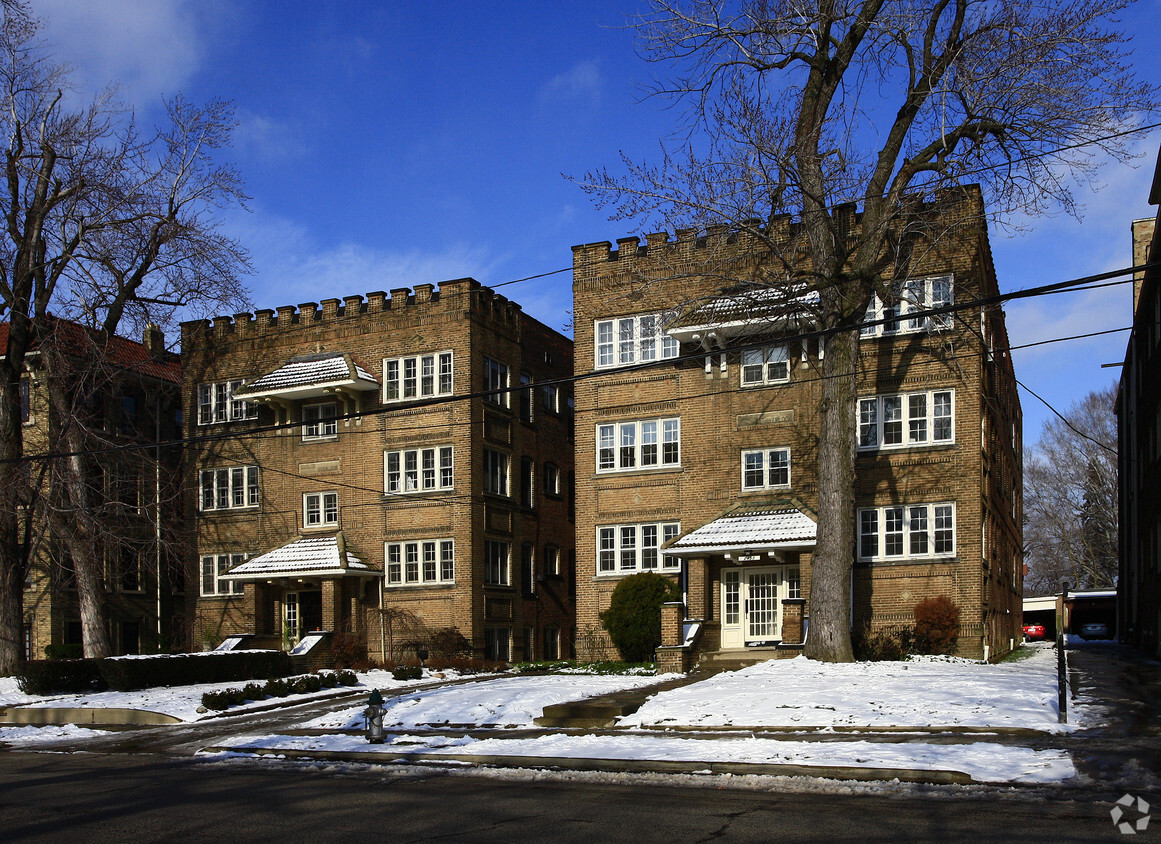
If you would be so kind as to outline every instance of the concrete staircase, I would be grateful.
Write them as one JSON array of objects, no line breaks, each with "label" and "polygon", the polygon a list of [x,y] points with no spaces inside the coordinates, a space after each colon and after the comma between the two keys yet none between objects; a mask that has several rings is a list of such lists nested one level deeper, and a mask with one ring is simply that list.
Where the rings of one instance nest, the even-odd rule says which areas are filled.
[{"label": "concrete staircase", "polygon": [[561,728],[614,728],[617,719],[636,712],[648,698],[655,694],[705,679],[709,674],[698,671],[682,677],[644,687],[612,693],[582,700],[550,705],[545,707],[540,717],[533,720],[537,726]]},{"label": "concrete staircase", "polygon": [[772,659],[781,659],[792,658],[801,654],[801,647],[782,648],[770,647],[739,649],[702,653],[697,664],[698,670],[713,673],[724,671],[732,671]]}]

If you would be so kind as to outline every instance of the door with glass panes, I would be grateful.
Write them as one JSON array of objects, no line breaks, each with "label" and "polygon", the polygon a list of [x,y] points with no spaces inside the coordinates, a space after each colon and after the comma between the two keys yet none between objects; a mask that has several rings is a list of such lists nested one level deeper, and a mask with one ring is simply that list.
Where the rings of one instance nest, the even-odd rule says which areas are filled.
[{"label": "door with glass panes", "polygon": [[761,568],[728,568],[721,571],[721,648],[727,649],[776,644],[781,641],[782,611],[782,600],[789,597],[791,588],[797,588],[797,568],[790,573],[786,567],[765,567]]}]

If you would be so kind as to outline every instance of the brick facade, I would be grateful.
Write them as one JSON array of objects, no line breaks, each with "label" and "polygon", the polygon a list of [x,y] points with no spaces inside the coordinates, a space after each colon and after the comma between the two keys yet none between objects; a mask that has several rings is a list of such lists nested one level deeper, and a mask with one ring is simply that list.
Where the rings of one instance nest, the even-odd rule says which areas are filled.
[{"label": "brick facade", "polygon": [[[572,347],[568,339],[523,313],[518,305],[469,279],[394,290],[184,324],[186,434],[200,438],[191,450],[189,483],[198,556],[190,571],[211,555],[263,555],[298,538],[341,533],[347,553],[371,568],[375,574],[247,579],[239,596],[211,584],[197,600],[195,645],[208,646],[233,632],[251,632],[289,643],[293,632],[286,624],[288,603],[303,612],[302,623],[357,636],[375,659],[413,659],[418,645],[434,651],[440,631],[459,630],[476,655],[518,659],[573,653],[572,409],[570,384],[550,382],[572,375]],[[327,353],[344,355],[380,383],[372,391],[341,386],[309,395],[273,392],[261,398],[255,419],[229,409],[218,422],[199,417],[199,387],[243,380],[247,385],[293,360]],[[244,506],[198,509],[199,473],[220,467],[258,467],[258,498]],[[454,575],[438,567],[410,569],[391,583],[384,569],[389,553],[441,553],[454,547]],[[314,527],[304,523],[307,496],[333,495],[337,498],[337,519]],[[449,382],[418,382],[414,396],[389,397],[383,381],[440,376],[423,368],[450,365]],[[438,473],[447,454],[451,475],[432,480],[431,492],[407,488],[407,460]],[[336,413],[335,435],[305,437],[306,413]],[[388,456],[402,467],[406,479],[396,494],[386,492]],[[484,394],[503,374],[505,366],[511,392]],[[497,548],[509,554],[506,574],[497,567]],[[309,410],[335,402],[331,411]]]},{"label": "brick facade", "polygon": [[[665,233],[574,247],[574,281],[577,381],[577,623],[579,645],[596,653],[610,647],[598,619],[624,572],[619,556],[600,557],[600,542],[625,550],[613,527],[630,526],[626,541],[640,542],[631,526],[678,523],[681,536],[746,503],[793,508],[812,515],[817,510],[816,453],[821,368],[817,340],[784,330],[787,365],[771,383],[742,385],[741,353],[708,331],[700,346],[683,336],[678,357],[631,369],[608,363],[624,338],[630,347],[642,316],[670,314],[719,296],[739,279],[762,278],[755,237],[712,229],[703,237],[681,231],[674,242]],[[856,508],[904,508],[910,525],[945,518],[950,504],[954,521],[954,553],[902,554],[854,562],[853,616],[856,628],[880,629],[913,622],[914,604],[927,597],[949,595],[961,609],[961,655],[996,658],[1020,640],[1021,550],[1021,417],[1002,310],[995,306],[965,309],[944,328],[861,338],[857,387],[860,399],[903,395],[903,433],[907,434],[907,396],[922,395],[925,404],[952,396],[954,438],[934,444],[859,450],[856,465]],[[809,547],[729,558],[719,553],[683,559],[679,568],[649,561],[684,586],[687,618],[704,620],[697,651],[800,652],[803,629],[808,629],[811,568]],[[939,237],[914,248],[904,279],[950,278],[956,303],[998,293],[979,191],[969,189],[938,206]],[[723,623],[723,574],[769,573],[777,584],[779,628],[758,639]],[[608,457],[612,470],[597,463],[602,430],[632,439],[646,429],[624,422],[678,419],[680,460],[624,470],[619,452]],[[742,489],[744,452],[789,449],[789,480],[772,488]],[[774,239],[792,237],[795,224],[782,218],[769,233]],[[919,206],[915,215],[935,215],[934,206]]]}]

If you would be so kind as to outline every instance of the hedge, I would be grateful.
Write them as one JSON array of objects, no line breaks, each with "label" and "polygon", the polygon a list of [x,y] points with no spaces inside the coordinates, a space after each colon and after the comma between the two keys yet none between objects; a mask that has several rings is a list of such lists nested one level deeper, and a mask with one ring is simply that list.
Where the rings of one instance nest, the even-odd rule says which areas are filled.
[{"label": "hedge", "polygon": [[282,677],[292,673],[290,655],[280,651],[243,651],[235,652],[79,660],[27,661],[18,675],[21,689],[28,694],[42,694],[80,692],[107,688],[124,691],[147,688]]}]

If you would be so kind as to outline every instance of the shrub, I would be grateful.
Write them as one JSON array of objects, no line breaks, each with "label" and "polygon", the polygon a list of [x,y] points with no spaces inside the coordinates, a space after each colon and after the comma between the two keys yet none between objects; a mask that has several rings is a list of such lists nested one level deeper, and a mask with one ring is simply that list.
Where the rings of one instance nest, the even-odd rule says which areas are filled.
[{"label": "shrub", "polygon": [[422,679],[422,669],[417,665],[399,665],[392,669],[392,673],[394,678],[401,681]]},{"label": "shrub", "polygon": [[331,638],[331,645],[335,669],[347,669],[366,664],[368,660],[367,644],[359,637],[350,633],[336,633]]},{"label": "shrub", "polygon": [[960,611],[956,604],[947,596],[941,595],[918,602],[914,608],[915,626],[915,652],[926,654],[952,654],[955,650],[958,638]]},{"label": "shrub", "polygon": [[291,670],[290,655],[277,651],[242,652],[186,655],[161,655],[150,658],[121,659],[113,658],[99,661],[101,674],[111,689],[122,691],[163,686],[173,686],[272,678],[289,674]]},{"label": "shrub", "polygon": [[429,635],[430,649],[433,655],[444,658],[451,658],[471,654],[471,644],[458,629],[451,627],[445,627],[434,631]]},{"label": "shrub", "polygon": [[95,691],[102,691],[108,687],[101,673],[100,659],[57,659],[55,660],[31,660],[24,663],[18,674],[18,683],[21,690],[27,694],[36,695],[44,695],[58,693],[77,693]]},{"label": "shrub", "polygon": [[676,585],[668,578],[652,572],[643,572],[623,579],[617,586],[612,594],[609,608],[600,614],[601,623],[621,653],[623,659],[630,662],[653,661],[655,648],[661,643],[661,604],[680,598]]},{"label": "shrub", "polygon": [[77,660],[83,658],[83,645],[79,643],[72,643],[68,644],[58,643],[54,643],[45,646],[44,650],[46,658],[50,660]]},{"label": "shrub", "polygon": [[867,626],[855,632],[852,641],[855,658],[860,661],[897,661],[905,659],[912,651],[914,632],[911,627],[895,627],[872,630]]},{"label": "shrub", "polygon": [[348,687],[352,687],[358,684],[358,678],[354,671],[348,670],[341,670],[335,673],[335,676],[337,684]]}]

